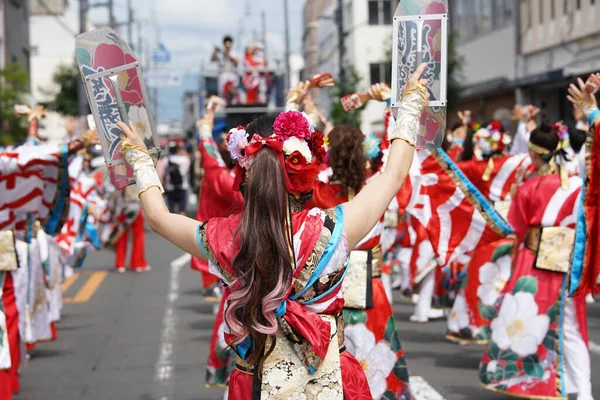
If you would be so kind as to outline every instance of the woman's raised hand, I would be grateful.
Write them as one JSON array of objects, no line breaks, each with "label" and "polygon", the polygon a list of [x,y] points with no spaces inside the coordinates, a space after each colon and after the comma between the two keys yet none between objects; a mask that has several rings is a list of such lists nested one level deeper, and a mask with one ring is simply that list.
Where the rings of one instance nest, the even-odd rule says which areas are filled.
[{"label": "woman's raised hand", "polygon": [[117,125],[123,133],[121,136],[122,141],[129,143],[139,148],[143,151],[147,152],[147,148],[143,140],[136,130],[132,123],[130,122],[129,126],[121,121],[118,121]]},{"label": "woman's raised hand", "polygon": [[577,85],[571,83],[568,89],[569,96],[568,94],[567,98],[570,102],[581,107],[585,111],[585,107],[592,107],[597,108],[597,102],[593,91],[587,90],[584,82],[581,78],[577,78]]},{"label": "woman's raised hand", "polygon": [[[424,87],[428,84],[428,79],[421,79],[421,77],[426,68],[428,64],[423,62],[416,70],[414,74],[410,77],[405,86],[402,93],[403,98],[409,93],[416,87],[420,85]],[[429,94],[426,90],[426,100],[429,100]]]}]

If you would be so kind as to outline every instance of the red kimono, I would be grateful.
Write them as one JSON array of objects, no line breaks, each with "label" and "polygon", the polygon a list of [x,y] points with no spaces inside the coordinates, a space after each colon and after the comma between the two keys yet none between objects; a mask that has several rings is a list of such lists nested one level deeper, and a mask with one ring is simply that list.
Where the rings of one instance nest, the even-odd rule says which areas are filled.
[{"label": "red kimono", "polygon": [[[341,284],[345,274],[348,251],[344,228],[343,207],[326,211],[314,209],[293,214],[291,223],[293,232],[296,267],[290,289],[291,293],[275,310],[279,326],[275,350],[263,361],[261,377],[255,375],[254,366],[245,363],[245,354],[251,343],[246,341],[238,343],[225,326],[224,339],[235,348],[237,355],[237,364],[229,379],[229,399],[257,399],[261,397],[261,393],[279,398],[292,398],[307,392],[316,393],[325,393],[329,399],[372,399],[363,368],[345,348],[343,330],[337,327],[341,324],[341,313],[344,302],[341,293]],[[199,245],[210,260],[210,270],[230,285],[236,280],[231,263],[234,252],[234,234],[241,218],[241,213],[227,218],[216,218],[200,225],[197,233]]]},{"label": "red kimono", "polygon": [[[392,308],[385,291],[380,272],[372,272],[370,281],[366,282],[367,292],[366,307],[344,307],[344,332],[346,336],[346,345],[348,349],[359,361],[365,370],[373,399],[410,399],[409,376],[404,353],[396,326]],[[366,259],[376,259],[379,253],[378,263],[381,269],[383,261],[380,242],[384,218],[374,228],[356,247],[350,254],[350,264],[358,262],[367,254]],[[333,183],[326,183],[318,181],[315,186],[311,202],[320,207],[327,208],[349,201],[348,194],[342,194],[342,185]],[[367,271],[367,275],[355,281],[351,272],[345,279],[360,287],[369,276]],[[367,270],[372,266],[366,263]],[[347,291],[343,297],[349,296]],[[353,265],[348,268],[353,271]]]},{"label": "red kimono", "polygon": [[[530,398],[561,399],[567,396],[569,380],[565,379],[569,363],[563,360],[571,355],[565,351],[562,343],[573,339],[565,335],[567,329],[577,325],[579,340],[587,341],[587,319],[584,295],[566,301],[566,274],[537,267],[540,258],[564,256],[563,267],[568,267],[571,248],[559,245],[565,241],[554,242],[543,250],[542,244],[537,251],[530,250],[531,242],[527,236],[533,234],[533,229],[552,227],[574,227],[579,207],[581,177],[569,178],[569,189],[562,189],[558,173],[536,177],[522,184],[517,191],[509,212],[509,220],[515,231],[519,248],[515,256],[513,272],[495,306],[485,306],[482,310],[492,321],[490,325],[490,338],[480,365],[480,379],[485,388],[517,397]],[[577,316],[566,325],[564,314]],[[572,312],[566,311],[567,306],[571,308]]]}]

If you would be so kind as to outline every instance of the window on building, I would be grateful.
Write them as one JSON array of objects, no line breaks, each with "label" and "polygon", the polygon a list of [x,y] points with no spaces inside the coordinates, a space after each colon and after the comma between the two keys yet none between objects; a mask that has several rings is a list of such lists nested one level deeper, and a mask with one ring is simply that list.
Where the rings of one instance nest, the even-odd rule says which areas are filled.
[{"label": "window on building", "polygon": [[581,9],[581,0],[576,0],[576,7],[578,10]]},{"label": "window on building", "polygon": [[568,9],[568,1],[570,0],[563,0],[563,15],[567,15],[569,10]]},{"label": "window on building", "polygon": [[550,2],[551,8],[551,20],[555,20],[555,0],[551,0]]},{"label": "window on building", "polygon": [[[542,0],[538,0],[538,4],[539,8],[538,12],[539,14],[539,23],[542,24],[544,23],[544,11],[543,2]],[[549,1],[552,2],[552,1],[553,0]]]},{"label": "window on building", "polygon": [[393,13],[392,6],[392,1],[390,0],[383,0],[382,3],[383,25],[391,25],[392,23],[392,17]]},{"label": "window on building", "polygon": [[533,14],[533,8],[532,1],[530,0],[528,1],[527,20],[527,28],[530,29],[532,28],[533,24],[532,18]]},{"label": "window on building", "polygon": [[370,64],[370,80],[371,84],[374,84],[384,82],[390,84],[391,82],[391,74],[392,64],[389,62],[384,62],[380,63],[374,63]]},{"label": "window on building", "polygon": [[392,24],[393,9],[393,4],[392,0],[368,0],[368,19],[369,25],[388,25]]},{"label": "window on building", "polygon": [[379,1],[375,0],[370,0],[368,3],[368,11],[369,25],[378,25],[379,19]]}]

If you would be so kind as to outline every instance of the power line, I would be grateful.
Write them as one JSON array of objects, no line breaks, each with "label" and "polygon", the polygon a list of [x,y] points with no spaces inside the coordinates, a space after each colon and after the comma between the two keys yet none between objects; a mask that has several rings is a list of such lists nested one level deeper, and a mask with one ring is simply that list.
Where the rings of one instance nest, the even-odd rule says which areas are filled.
[{"label": "power line", "polygon": [[77,33],[73,30],[71,28],[57,13],[53,12],[51,8],[46,4],[44,0],[37,0],[37,1],[45,10],[48,14],[49,15],[54,17],[61,27],[65,29],[65,30],[74,37],[78,36],[77,35]]}]

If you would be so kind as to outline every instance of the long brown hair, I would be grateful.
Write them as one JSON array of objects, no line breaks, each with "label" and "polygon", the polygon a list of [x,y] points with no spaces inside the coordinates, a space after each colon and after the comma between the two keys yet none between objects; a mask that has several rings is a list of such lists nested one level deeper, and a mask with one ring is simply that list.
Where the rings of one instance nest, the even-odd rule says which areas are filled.
[{"label": "long brown hair", "polygon": [[330,151],[329,152],[329,164],[333,171],[331,182],[339,181],[342,185],[343,194],[347,194],[348,187],[357,193],[361,188],[365,181],[365,176],[366,160],[363,149],[363,144],[364,136],[361,130],[352,125],[338,125],[329,134]]},{"label": "long brown hair", "polygon": [[[274,343],[269,350],[265,351],[267,337],[275,335],[277,328],[275,310],[286,297],[293,273],[290,233],[287,193],[282,167],[276,153],[266,146],[257,153],[246,179],[245,190],[245,204],[240,224],[234,237],[235,247],[237,252],[234,256],[233,267],[237,279],[229,296],[225,313],[225,320],[234,335],[241,341],[249,337],[253,343],[246,355],[246,361],[251,364],[259,362],[272,350]],[[251,138],[254,133],[266,138],[273,133],[274,117],[261,117],[250,124],[246,129]]]}]

